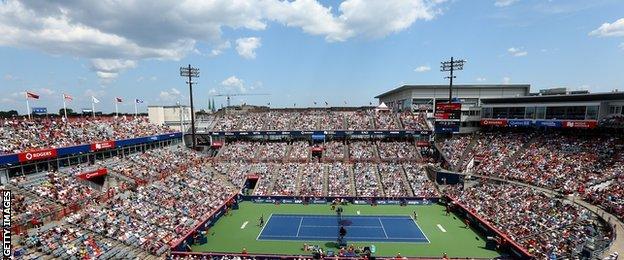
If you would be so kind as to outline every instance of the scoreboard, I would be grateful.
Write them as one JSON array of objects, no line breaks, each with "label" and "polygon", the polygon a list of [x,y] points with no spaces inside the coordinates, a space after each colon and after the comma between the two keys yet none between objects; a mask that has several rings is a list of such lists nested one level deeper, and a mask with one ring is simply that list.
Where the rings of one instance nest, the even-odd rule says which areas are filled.
[{"label": "scoreboard", "polygon": [[438,102],[435,106],[436,110],[434,115],[435,119],[435,125],[434,123],[436,133],[454,133],[459,132],[460,123],[461,117],[461,103],[455,102],[451,103],[445,102]]}]

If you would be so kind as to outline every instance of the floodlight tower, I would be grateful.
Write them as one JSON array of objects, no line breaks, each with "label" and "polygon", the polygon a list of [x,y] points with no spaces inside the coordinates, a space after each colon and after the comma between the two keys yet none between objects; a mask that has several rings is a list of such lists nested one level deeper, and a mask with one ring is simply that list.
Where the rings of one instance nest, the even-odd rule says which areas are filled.
[{"label": "floodlight tower", "polygon": [[[192,81],[192,78],[198,78],[199,76],[199,70],[200,69],[192,67],[189,63],[188,67],[180,67],[180,76],[184,77],[188,77],[188,81],[186,83],[189,85],[191,113],[191,126],[192,144],[192,148],[196,150],[196,140],[195,133],[196,135],[195,127],[193,97],[193,93],[192,89],[193,83],[197,83]],[[184,133],[182,133],[183,135],[182,137],[184,138]]]},{"label": "floodlight tower", "polygon": [[463,70],[463,66],[466,61],[464,60],[456,60],[455,61],[453,57],[451,57],[450,61],[445,61],[441,62],[441,71],[443,72],[448,71],[450,72],[450,76],[444,77],[449,79],[450,80],[449,87],[449,103],[452,103],[452,90],[453,80],[455,77],[452,73],[456,70]]}]

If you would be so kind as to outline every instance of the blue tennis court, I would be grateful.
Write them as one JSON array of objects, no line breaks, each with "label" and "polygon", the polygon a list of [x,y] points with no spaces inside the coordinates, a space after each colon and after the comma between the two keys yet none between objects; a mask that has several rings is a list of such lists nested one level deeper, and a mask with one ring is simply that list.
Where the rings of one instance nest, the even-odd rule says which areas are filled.
[{"label": "blue tennis court", "polygon": [[[429,243],[429,241],[416,222],[410,216],[367,216],[343,215],[341,222],[347,230],[346,241],[385,242],[396,242]],[[338,218],[334,215],[307,215],[285,214],[272,214],[258,236],[257,240],[296,240],[319,241],[335,241],[340,227]]]}]

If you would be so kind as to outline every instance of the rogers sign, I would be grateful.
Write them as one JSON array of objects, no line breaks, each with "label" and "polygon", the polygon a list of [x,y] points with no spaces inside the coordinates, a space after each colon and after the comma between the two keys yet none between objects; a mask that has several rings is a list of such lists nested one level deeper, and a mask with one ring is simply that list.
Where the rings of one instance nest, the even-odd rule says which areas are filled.
[{"label": "rogers sign", "polygon": [[47,149],[45,150],[41,150],[26,152],[20,153],[18,154],[18,158],[19,162],[25,162],[38,160],[54,158],[57,157],[57,150],[55,149]]}]

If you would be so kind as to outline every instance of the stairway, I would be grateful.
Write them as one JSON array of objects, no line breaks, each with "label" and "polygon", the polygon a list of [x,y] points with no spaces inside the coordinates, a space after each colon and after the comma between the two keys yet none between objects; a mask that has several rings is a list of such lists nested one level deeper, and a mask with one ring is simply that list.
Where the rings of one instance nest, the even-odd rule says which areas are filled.
[{"label": "stairway", "polygon": [[350,192],[350,196],[356,196],[356,185],[354,173],[354,168],[353,170],[354,165],[353,164],[349,164],[348,171],[350,183],[350,188],[351,186]]},{"label": "stairway", "polygon": [[454,169],[457,171],[463,171],[465,161],[474,148],[474,147],[477,143],[477,139],[475,135],[474,134],[471,136],[471,140],[469,144],[467,145],[462,154],[459,161],[458,160],[458,165],[453,165]]},{"label": "stairway", "polygon": [[302,179],[301,174],[302,176],[302,171],[298,171],[295,182],[296,184],[295,191],[295,195],[300,195],[301,179]]},{"label": "stairway", "polygon": [[378,188],[380,192],[379,196],[385,196],[385,190],[382,184],[382,177],[377,166],[376,166],[371,169],[374,169],[375,173],[377,176],[378,180],[377,185],[378,183]]},{"label": "stairway", "polygon": [[402,175],[401,173],[401,178],[404,184],[404,186],[408,195],[409,196],[413,197],[414,195],[413,190],[409,182],[409,180],[407,177],[407,175],[402,165],[400,168]]},{"label": "stairway", "polygon": [[324,164],[323,169],[323,195],[326,196],[328,195],[329,175],[329,165]]}]

